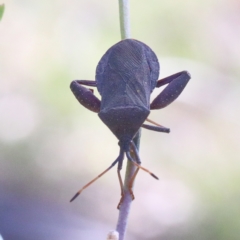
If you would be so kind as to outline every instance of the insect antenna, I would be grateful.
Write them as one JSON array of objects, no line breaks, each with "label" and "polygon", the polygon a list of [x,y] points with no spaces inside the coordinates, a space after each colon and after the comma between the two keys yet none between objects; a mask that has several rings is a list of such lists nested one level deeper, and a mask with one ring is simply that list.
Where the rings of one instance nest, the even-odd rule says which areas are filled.
[{"label": "insect antenna", "polygon": [[71,199],[70,202],[74,201],[81,193],[81,192],[89,186],[94,182],[97,180],[106,173],[118,162],[123,160],[124,156],[124,152],[121,150],[120,149],[120,153],[116,160],[105,170],[100,174],[88,183],[81,188]]}]

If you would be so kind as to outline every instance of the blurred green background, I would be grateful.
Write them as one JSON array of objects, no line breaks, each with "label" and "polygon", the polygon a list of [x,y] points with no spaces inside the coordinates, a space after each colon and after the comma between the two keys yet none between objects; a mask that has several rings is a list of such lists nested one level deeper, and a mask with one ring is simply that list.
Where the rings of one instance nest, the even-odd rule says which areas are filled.
[{"label": "blurred green background", "polygon": [[[76,0],[31,1],[27,0],[6,0],[4,16],[0,23],[0,232],[5,240],[50,239],[105,239],[109,229],[115,229],[118,213],[116,207],[120,197],[119,185],[115,168],[88,189],[70,205],[69,200],[77,190],[111,164],[118,154],[117,140],[95,114],[82,107],[75,99],[69,88],[70,82],[74,79],[94,80],[96,65],[108,48],[120,40],[118,13],[118,1]],[[132,37],[149,45],[158,56],[161,67],[160,79],[182,70],[188,70],[193,78],[177,101],[165,109],[151,112],[150,119],[172,129],[169,135],[143,130],[140,151],[143,166],[153,170],[161,179],[158,183],[143,172],[139,173],[134,190],[136,199],[133,204],[129,222],[127,239],[172,240],[238,240],[240,233],[240,159],[239,155],[240,131],[239,97],[240,93],[240,46],[240,2],[236,0],[186,1],[130,0]],[[160,92],[158,88],[152,95],[152,99]]]}]

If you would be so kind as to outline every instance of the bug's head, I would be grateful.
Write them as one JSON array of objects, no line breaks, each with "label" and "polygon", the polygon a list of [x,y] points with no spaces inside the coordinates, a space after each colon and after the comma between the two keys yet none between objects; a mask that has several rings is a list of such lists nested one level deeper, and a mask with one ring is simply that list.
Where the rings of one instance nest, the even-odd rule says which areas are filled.
[{"label": "bug's head", "polygon": [[119,140],[118,144],[121,150],[124,150],[122,151],[126,152],[130,151],[130,147],[131,141],[130,139],[122,139],[120,140]]}]

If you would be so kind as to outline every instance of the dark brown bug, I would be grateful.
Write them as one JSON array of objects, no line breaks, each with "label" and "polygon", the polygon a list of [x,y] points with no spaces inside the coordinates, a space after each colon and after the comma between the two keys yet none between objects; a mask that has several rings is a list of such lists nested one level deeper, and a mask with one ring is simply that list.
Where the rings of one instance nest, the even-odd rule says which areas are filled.
[{"label": "dark brown bug", "polygon": [[[100,118],[119,140],[120,152],[116,160],[107,169],[77,192],[71,200],[72,201],[87,187],[110,169],[118,162],[118,174],[120,182],[122,195],[123,198],[123,186],[120,172],[125,153],[129,161],[130,160],[138,167],[136,171],[140,168],[149,173],[155,178],[158,179],[155,175],[148,170],[140,166],[141,162],[139,156],[138,151],[132,140],[141,127],[155,131],[168,133],[171,130],[160,125],[155,126],[144,124],[151,110],[164,108],[175,100],[181,93],[190,79],[190,74],[186,71],[180,72],[160,80],[158,80],[159,72],[159,65],[158,60],[154,52],[145,44],[139,41],[132,39],[126,39],[112,46],[103,56],[98,64],[96,71],[96,81],[76,80],[71,83],[70,88],[79,102],[88,109],[97,113]],[[158,88],[167,84],[169,85],[150,103],[150,96],[154,88]],[[92,90],[81,85],[97,88],[102,98],[101,101],[94,95]],[[136,158],[136,163],[130,154],[130,147],[134,151]],[[132,198],[134,198],[131,188]]]}]

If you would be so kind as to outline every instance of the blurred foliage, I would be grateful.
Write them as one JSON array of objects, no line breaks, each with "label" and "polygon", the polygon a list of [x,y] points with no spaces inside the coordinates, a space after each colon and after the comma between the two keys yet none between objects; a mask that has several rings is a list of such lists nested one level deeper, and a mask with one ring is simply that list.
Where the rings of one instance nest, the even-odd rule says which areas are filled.
[{"label": "blurred foliage", "polygon": [[[84,184],[110,165],[118,154],[117,140],[95,114],[80,106],[69,89],[70,82],[74,79],[94,80],[96,64],[108,48],[120,40],[118,13],[118,1],[76,0],[67,1],[59,0],[47,1],[13,0],[8,2],[8,9],[1,24],[0,48],[0,233],[5,240],[48,239],[105,239],[109,228],[115,229],[117,214],[116,206],[121,196],[115,168],[88,189],[72,204],[68,203],[73,194]],[[188,1],[163,1],[153,0],[147,1],[131,0],[131,26],[133,38],[143,41],[152,48],[159,58],[161,69],[161,78],[182,70],[188,70],[192,76],[191,81],[177,101],[161,111],[152,111],[151,119],[171,129],[170,135],[151,132],[143,129],[141,141],[140,154],[144,166],[153,170],[162,180],[157,183],[141,171],[138,175],[134,191],[136,199],[133,204],[129,229],[129,239],[172,240],[181,239],[212,240],[238,240],[240,232],[239,204],[240,198],[240,163],[239,159],[240,125],[239,99],[240,93],[240,50],[239,46],[240,32],[240,2],[234,0]],[[152,99],[160,91],[155,90]],[[99,96],[95,88],[94,93]]]},{"label": "blurred foliage", "polygon": [[5,8],[5,6],[6,5],[2,4],[0,6],[0,21],[1,21]]}]

